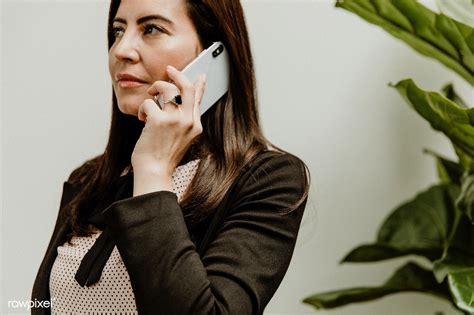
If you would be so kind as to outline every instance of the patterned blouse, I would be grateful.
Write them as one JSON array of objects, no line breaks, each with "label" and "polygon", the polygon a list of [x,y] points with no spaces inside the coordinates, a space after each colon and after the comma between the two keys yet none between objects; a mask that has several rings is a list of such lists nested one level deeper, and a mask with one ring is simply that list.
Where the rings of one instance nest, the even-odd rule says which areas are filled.
[{"label": "patterned blouse", "polygon": [[[111,314],[121,314],[125,315],[138,314],[134,295],[127,270],[118,251],[115,247],[103,270],[100,281],[88,287],[81,287],[76,281],[74,277],[82,259],[103,231],[99,231],[89,237],[72,237],[70,246],[67,241],[57,248],[58,254],[52,267],[49,284],[51,299],[51,314],[87,314],[91,315],[100,314],[106,315]],[[196,159],[176,168],[172,177],[172,189],[176,194],[179,202],[194,176],[200,160]]]}]

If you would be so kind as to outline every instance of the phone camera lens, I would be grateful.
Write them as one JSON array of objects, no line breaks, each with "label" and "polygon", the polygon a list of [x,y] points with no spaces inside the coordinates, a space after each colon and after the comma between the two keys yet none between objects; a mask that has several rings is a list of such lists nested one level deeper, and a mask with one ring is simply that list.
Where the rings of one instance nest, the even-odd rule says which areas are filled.
[{"label": "phone camera lens", "polygon": [[217,47],[213,53],[212,52],[213,57],[217,57],[223,50],[223,46],[221,44],[218,48]]}]

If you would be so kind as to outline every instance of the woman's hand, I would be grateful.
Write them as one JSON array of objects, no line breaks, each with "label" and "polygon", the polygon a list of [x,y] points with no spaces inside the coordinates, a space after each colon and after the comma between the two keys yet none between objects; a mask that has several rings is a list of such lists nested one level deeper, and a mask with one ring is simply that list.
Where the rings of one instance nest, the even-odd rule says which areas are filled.
[{"label": "woman's hand", "polygon": [[194,84],[183,74],[172,66],[167,66],[168,77],[176,84],[164,81],[156,81],[148,90],[149,95],[161,94],[165,101],[171,99],[177,94],[181,94],[182,104],[178,105],[171,103],[166,103],[161,110],[153,99],[146,99],[140,107],[138,113],[138,119],[145,121],[145,125],[132,153],[131,162],[135,173],[145,173],[171,177],[175,169],[194,140],[202,131],[200,109],[201,101],[204,91],[205,79],[204,75]]}]

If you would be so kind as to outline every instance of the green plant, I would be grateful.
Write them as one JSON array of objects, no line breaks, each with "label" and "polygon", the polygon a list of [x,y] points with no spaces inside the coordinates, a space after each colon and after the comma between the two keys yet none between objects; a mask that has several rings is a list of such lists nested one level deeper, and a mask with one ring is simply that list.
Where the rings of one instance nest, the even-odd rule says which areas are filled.
[{"label": "green plant", "polygon": [[[382,225],[374,243],[361,245],[351,251],[342,259],[341,263],[374,262],[409,255],[421,256],[430,262],[428,269],[410,261],[400,268],[383,284],[377,287],[366,287],[350,288],[315,294],[302,300],[318,309],[339,307],[351,303],[373,300],[394,293],[409,291],[423,292],[445,299],[467,315],[474,312],[474,108],[468,108],[465,103],[455,92],[452,84],[445,85],[440,93],[422,90],[410,79],[406,79],[391,85],[416,112],[429,122],[432,128],[445,134],[451,141],[459,161],[451,161],[430,150],[424,150],[435,158],[439,182],[393,210]],[[437,14],[413,0],[338,0],[336,6],[357,14],[364,19],[381,27],[422,54],[437,60],[457,73],[472,86],[474,82],[474,29],[441,13]],[[474,0],[470,3],[474,7]]]}]

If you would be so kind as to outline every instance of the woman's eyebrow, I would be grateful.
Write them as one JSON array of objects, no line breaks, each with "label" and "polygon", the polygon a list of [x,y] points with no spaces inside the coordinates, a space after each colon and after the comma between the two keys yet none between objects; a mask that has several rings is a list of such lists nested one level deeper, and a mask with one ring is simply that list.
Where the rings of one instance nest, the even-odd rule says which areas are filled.
[{"label": "woman's eyebrow", "polygon": [[[163,16],[158,14],[153,14],[155,15],[150,15],[142,17],[138,19],[137,20],[137,24],[141,24],[146,22],[150,20],[160,20],[172,26],[173,24],[173,22],[169,19]],[[122,18],[118,17],[119,18],[114,18],[113,22],[119,22],[125,24],[127,24],[126,20]]]}]

